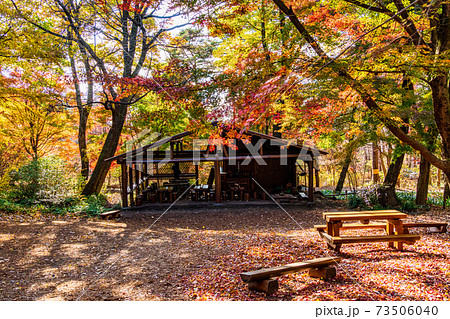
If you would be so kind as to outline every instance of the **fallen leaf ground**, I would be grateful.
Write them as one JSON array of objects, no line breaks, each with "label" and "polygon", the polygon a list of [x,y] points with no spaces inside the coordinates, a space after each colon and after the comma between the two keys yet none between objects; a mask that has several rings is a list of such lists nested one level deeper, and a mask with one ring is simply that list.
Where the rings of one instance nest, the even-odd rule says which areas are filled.
[{"label": "fallen leaf ground", "polygon": [[[37,217],[0,214],[0,300],[450,300],[450,242],[449,233],[442,234],[428,233],[426,228],[417,230],[423,239],[401,252],[387,248],[387,243],[344,245],[340,254],[328,250],[312,226],[323,223],[322,211],[347,210],[340,201],[323,200],[312,206],[302,205],[286,207],[287,212],[299,223],[301,228],[284,212],[276,206],[254,207],[173,208],[157,221],[162,209],[125,212],[119,220],[107,221],[69,217],[45,216]],[[239,272],[316,258],[325,256],[342,256],[336,279],[326,282],[308,277],[304,272],[281,277],[279,291],[271,296],[249,290],[239,277]],[[410,216],[407,220],[438,221],[450,222],[449,213],[440,209],[434,209]]]}]

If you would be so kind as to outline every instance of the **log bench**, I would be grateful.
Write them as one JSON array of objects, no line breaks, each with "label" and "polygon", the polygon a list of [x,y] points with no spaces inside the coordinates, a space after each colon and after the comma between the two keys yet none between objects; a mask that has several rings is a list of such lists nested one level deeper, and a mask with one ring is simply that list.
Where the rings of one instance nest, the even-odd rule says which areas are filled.
[{"label": "log bench", "polygon": [[119,218],[120,216],[120,210],[112,210],[114,211],[109,211],[99,214],[99,216],[101,219],[105,219],[107,220],[111,218]]},{"label": "log bench", "polygon": [[268,268],[264,268],[252,271],[241,273],[240,276],[243,281],[248,284],[248,288],[251,290],[255,290],[264,292],[269,295],[277,291],[279,286],[276,277],[301,271],[305,271],[309,270],[309,276],[315,278],[320,278],[326,280],[333,278],[336,274],[336,269],[334,265],[340,262],[341,259],[336,257],[324,257],[311,260],[279,266]]}]

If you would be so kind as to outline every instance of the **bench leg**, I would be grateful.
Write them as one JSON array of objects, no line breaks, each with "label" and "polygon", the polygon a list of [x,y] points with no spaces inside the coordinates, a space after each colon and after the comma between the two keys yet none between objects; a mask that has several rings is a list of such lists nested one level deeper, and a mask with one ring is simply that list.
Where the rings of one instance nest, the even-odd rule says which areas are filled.
[{"label": "bench leg", "polygon": [[336,268],[331,266],[327,266],[329,267],[315,268],[313,268],[309,270],[309,276],[313,278],[319,278],[323,280],[328,280],[335,277],[336,275]]},{"label": "bench leg", "polygon": [[247,287],[251,290],[261,291],[266,293],[266,294],[270,295],[274,293],[278,290],[279,286],[278,281],[275,279],[272,278],[264,280],[249,282]]},{"label": "bench leg", "polygon": [[[404,231],[403,228],[403,222],[400,220],[395,220],[393,221],[395,229],[395,233],[398,235],[402,235]],[[403,242],[399,241],[397,243],[396,241],[394,245],[396,249],[402,251],[403,249]]]}]

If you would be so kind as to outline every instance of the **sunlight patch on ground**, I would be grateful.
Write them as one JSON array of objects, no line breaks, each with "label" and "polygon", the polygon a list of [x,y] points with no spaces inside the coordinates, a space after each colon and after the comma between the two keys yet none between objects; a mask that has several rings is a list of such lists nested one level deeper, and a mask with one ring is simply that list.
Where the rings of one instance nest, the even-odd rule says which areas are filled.
[{"label": "sunlight patch on ground", "polygon": [[13,234],[0,234],[0,241],[7,241],[15,239],[15,235]]},{"label": "sunlight patch on ground", "polygon": [[101,227],[100,226],[102,225],[97,225],[99,226],[81,226],[81,228],[87,230],[91,232],[103,233],[107,233],[112,235],[115,236],[124,232],[124,228],[120,227],[109,228]]},{"label": "sunlight patch on ground", "polygon": [[50,254],[50,250],[46,247],[41,245],[36,247],[35,247],[28,252],[28,254],[34,257],[42,257],[49,256]]},{"label": "sunlight patch on ground", "polygon": [[68,281],[58,285],[56,288],[57,291],[61,293],[73,293],[79,291],[85,286],[86,286],[86,283],[82,281],[73,280],[69,280],[71,281]]},{"label": "sunlight patch on ground", "polygon": [[73,244],[62,244],[60,247],[60,251],[64,253],[65,255],[76,258],[81,258],[85,257],[85,253],[84,250],[88,250],[89,246],[87,244],[75,243]]},{"label": "sunlight patch on ground", "polygon": [[66,225],[70,223],[66,221],[55,220],[57,221],[51,221],[52,224],[61,225]]}]

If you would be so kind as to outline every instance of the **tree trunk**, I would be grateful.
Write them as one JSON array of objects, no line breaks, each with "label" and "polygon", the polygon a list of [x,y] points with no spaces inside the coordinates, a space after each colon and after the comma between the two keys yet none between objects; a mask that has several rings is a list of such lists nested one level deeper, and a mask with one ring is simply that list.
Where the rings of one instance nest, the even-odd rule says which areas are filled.
[{"label": "tree trunk", "polygon": [[315,169],[315,181],[316,187],[320,187],[320,181],[319,170]]},{"label": "tree trunk", "polygon": [[78,142],[79,150],[81,165],[81,174],[86,181],[89,177],[89,160],[87,150],[87,143],[86,139],[87,131],[87,123],[89,114],[89,110],[84,107],[79,108],[79,119],[78,138]]},{"label": "tree trunk", "polygon": [[415,201],[417,205],[425,205],[426,203],[427,198],[429,181],[430,173],[430,168],[431,166],[429,162],[425,160],[425,159],[422,155],[420,159],[420,164],[419,168],[420,168],[419,176],[417,185],[416,196],[416,201]]},{"label": "tree trunk", "polygon": [[400,155],[397,155],[399,156],[393,158],[390,164],[386,175],[384,180],[383,185],[388,187],[395,188],[396,185],[401,171],[405,154],[404,153]]},{"label": "tree trunk", "polygon": [[99,194],[111,165],[111,162],[105,162],[105,159],[113,157],[116,151],[126,117],[127,111],[127,101],[120,101],[125,104],[116,104],[112,109],[112,124],[102,148],[100,155],[92,174],[88,182],[82,192],[82,195],[86,195]]},{"label": "tree trunk", "polygon": [[[89,160],[87,150],[87,143],[86,139],[87,131],[87,123],[91,108],[91,105],[93,101],[93,81],[92,70],[89,63],[89,59],[84,49],[80,44],[79,48],[83,59],[87,81],[87,95],[86,104],[83,106],[81,89],[79,83],[78,73],[75,59],[73,54],[69,54],[69,56],[71,67],[72,75],[74,82],[76,101],[79,114],[78,143],[81,166],[81,174],[85,180],[88,180],[89,174]],[[68,35],[72,38],[71,34]]]},{"label": "tree trunk", "polygon": [[338,182],[336,186],[335,191],[336,193],[340,193],[341,192],[344,185],[345,180],[352,160],[352,151],[348,152],[345,158],[343,163],[342,168]]},{"label": "tree trunk", "polygon": [[392,160],[390,164],[382,186],[378,188],[378,195],[379,203],[384,207],[391,206],[395,206],[399,204],[398,198],[395,193],[395,187],[397,183],[401,170],[405,154],[403,152],[401,155],[395,156],[395,150],[394,155]]},{"label": "tree trunk", "polygon": [[448,183],[445,184],[445,185],[443,197],[443,207],[445,210],[446,206],[446,202],[449,197],[450,199],[450,188]]}]

